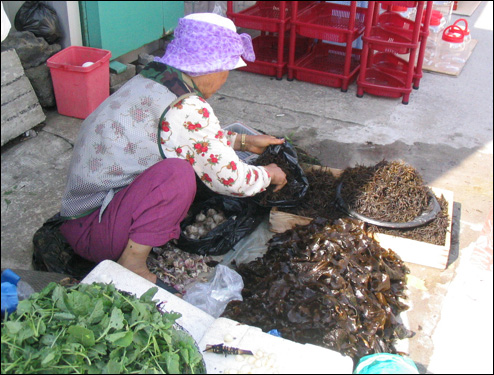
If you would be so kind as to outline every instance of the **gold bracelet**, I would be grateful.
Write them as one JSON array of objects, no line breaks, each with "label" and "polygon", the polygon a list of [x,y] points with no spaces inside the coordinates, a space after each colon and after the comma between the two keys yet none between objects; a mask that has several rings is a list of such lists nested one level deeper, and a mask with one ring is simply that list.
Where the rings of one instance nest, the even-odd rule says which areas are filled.
[{"label": "gold bracelet", "polygon": [[241,151],[246,151],[246,134],[242,134],[241,141]]}]

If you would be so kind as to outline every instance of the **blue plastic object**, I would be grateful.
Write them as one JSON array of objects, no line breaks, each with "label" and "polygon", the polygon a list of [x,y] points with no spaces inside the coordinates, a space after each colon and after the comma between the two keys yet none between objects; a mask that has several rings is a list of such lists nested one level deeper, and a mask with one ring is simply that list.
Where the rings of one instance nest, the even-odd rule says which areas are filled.
[{"label": "blue plastic object", "polygon": [[273,329],[269,331],[268,334],[270,334],[277,337],[282,337],[280,332],[276,329]]},{"label": "blue plastic object", "polygon": [[414,362],[410,359],[397,354],[385,353],[379,353],[362,357],[354,371],[354,374],[420,374]]},{"label": "blue plastic object", "polygon": [[1,277],[1,310],[2,316],[7,312],[10,314],[16,310],[18,303],[17,283],[19,282],[20,278],[16,273],[9,269],[7,269],[2,272]]}]

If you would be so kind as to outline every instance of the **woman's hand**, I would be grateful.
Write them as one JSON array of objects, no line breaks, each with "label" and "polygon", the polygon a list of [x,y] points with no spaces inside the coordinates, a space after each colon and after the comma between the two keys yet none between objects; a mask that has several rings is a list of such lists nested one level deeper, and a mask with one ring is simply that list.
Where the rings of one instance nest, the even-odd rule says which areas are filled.
[{"label": "woman's hand", "polygon": [[[280,139],[270,135],[246,135],[245,141],[246,145],[246,151],[251,152],[257,154],[262,154],[267,146],[272,145],[282,144],[286,141],[284,139]],[[238,134],[236,140],[234,149],[241,151],[241,134]]]},{"label": "woman's hand", "polygon": [[274,188],[273,192],[276,192],[282,189],[287,183],[286,175],[281,168],[276,165],[277,164],[272,163],[264,167],[269,174],[271,178],[271,185],[275,185],[275,190]]}]

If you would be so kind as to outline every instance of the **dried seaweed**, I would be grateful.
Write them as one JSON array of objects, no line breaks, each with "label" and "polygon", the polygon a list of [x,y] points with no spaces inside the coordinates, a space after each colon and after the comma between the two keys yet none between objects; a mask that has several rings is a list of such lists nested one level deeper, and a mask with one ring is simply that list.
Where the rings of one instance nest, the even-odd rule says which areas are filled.
[{"label": "dried seaweed", "polygon": [[260,193],[261,199],[259,204],[266,206],[271,201],[290,201],[296,199],[300,191],[300,187],[296,182],[296,178],[291,169],[293,169],[289,163],[284,157],[282,153],[277,154],[267,153],[263,153],[254,161],[254,165],[259,166],[265,166],[273,163],[279,166],[286,175],[287,183],[280,191],[274,192],[274,186],[270,185],[265,192]]},{"label": "dried seaweed", "polygon": [[421,214],[427,207],[429,202],[428,189],[424,184],[423,179],[414,168],[400,161],[389,162],[384,160],[374,166],[368,167],[360,166],[345,169],[340,178],[343,183],[342,196],[347,205],[360,214],[378,220],[397,223],[411,221]]},{"label": "dried seaweed", "polygon": [[441,246],[445,245],[447,232],[449,227],[448,204],[447,200],[441,194],[441,198],[437,198],[441,211],[434,220],[424,225],[410,229],[392,229],[384,228],[373,225],[369,225],[366,230],[370,233],[382,233],[391,235],[429,243]]},{"label": "dried seaweed", "polygon": [[[428,194],[429,188],[425,186],[421,176],[414,168],[401,161],[389,162],[384,160],[373,166],[362,166],[350,167],[345,169],[337,180],[330,172],[323,169],[306,171],[306,176],[309,182],[309,190],[299,206],[292,208],[284,208],[283,211],[302,216],[311,217],[322,217],[332,220],[348,216],[339,210],[334,205],[336,186],[343,180],[342,196],[346,203],[356,211],[366,216],[379,220],[391,222],[406,222],[412,220],[428,208],[429,200]],[[367,230],[371,233],[378,232],[444,246],[449,226],[448,209],[448,202],[443,198],[436,197],[442,210],[435,219],[427,224],[411,229],[389,229],[368,224]]]},{"label": "dried seaweed", "polygon": [[309,182],[309,187],[307,192],[297,207],[291,208],[284,208],[283,211],[302,216],[311,217],[321,217],[333,220],[340,218],[345,215],[335,206],[335,197],[337,182],[337,178],[326,168],[322,168],[318,169],[311,169],[304,172]]},{"label": "dried seaweed", "polygon": [[266,254],[252,262],[236,267],[244,279],[243,301],[233,301],[227,307],[223,316],[251,325],[257,326],[266,331],[278,329],[283,337],[301,343],[310,343],[336,350],[355,359],[377,352],[396,352],[393,345],[396,339],[410,337],[412,333],[396,320],[397,314],[409,308],[400,300],[405,297],[406,284],[405,277],[409,270],[394,252],[384,249],[374,240],[366,236],[359,221],[347,218],[337,220],[334,225],[329,225],[326,219],[317,219],[307,226],[300,226],[273,237]]}]

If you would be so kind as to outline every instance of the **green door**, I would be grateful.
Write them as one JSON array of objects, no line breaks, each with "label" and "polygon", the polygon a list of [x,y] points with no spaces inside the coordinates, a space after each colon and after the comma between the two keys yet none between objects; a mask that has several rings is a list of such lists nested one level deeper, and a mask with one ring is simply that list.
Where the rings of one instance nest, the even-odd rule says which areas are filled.
[{"label": "green door", "polygon": [[164,33],[174,29],[177,25],[179,18],[184,16],[184,1],[80,1],[80,8],[83,39],[85,46],[110,50],[114,59],[162,37]]}]

